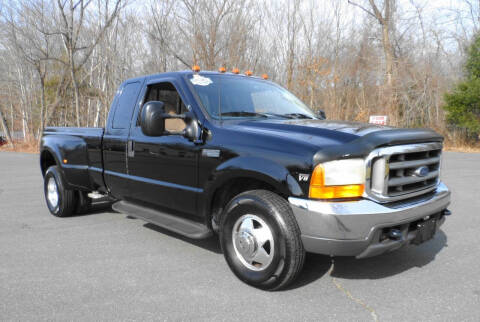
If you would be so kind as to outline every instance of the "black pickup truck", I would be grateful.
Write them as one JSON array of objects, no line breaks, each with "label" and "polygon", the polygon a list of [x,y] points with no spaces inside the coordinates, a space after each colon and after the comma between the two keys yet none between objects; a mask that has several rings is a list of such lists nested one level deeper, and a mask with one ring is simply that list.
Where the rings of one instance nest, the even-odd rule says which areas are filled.
[{"label": "black pickup truck", "polygon": [[120,87],[112,103],[105,128],[75,128],[49,127],[44,130],[40,151],[40,165],[44,180],[45,199],[51,213],[59,218],[87,210],[93,199],[110,198],[114,210],[142,219],[193,239],[206,238],[217,232],[228,265],[239,278],[250,285],[269,290],[282,289],[294,280],[301,270],[306,252],[338,256],[368,257],[397,249],[408,244],[418,244],[431,239],[449,213],[450,193],[439,177],[443,137],[432,131],[424,129],[398,129],[376,125],[324,120],[321,114],[313,112],[287,90],[265,79],[232,73],[183,71],[153,75],[127,80]]}]

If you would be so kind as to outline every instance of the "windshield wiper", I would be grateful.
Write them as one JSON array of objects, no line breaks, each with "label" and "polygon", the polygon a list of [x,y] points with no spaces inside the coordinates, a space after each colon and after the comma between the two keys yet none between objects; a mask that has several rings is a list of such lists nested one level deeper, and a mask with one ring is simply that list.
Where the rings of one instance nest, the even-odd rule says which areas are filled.
[{"label": "windshield wiper", "polygon": [[270,113],[251,112],[245,111],[232,111],[230,112],[226,112],[219,114],[222,116],[244,117],[262,117],[266,118],[271,117],[276,117],[290,119],[311,119],[313,118],[305,114],[297,113],[280,114]]},{"label": "windshield wiper", "polygon": [[258,116],[267,118],[268,116],[262,113],[253,112],[241,111],[233,111],[229,112],[225,112],[220,114],[222,116],[244,117],[253,117]]},{"label": "windshield wiper", "polygon": [[314,118],[310,116],[305,114],[299,113],[286,113],[288,114],[283,114],[283,116],[292,118],[303,119],[312,119]]}]

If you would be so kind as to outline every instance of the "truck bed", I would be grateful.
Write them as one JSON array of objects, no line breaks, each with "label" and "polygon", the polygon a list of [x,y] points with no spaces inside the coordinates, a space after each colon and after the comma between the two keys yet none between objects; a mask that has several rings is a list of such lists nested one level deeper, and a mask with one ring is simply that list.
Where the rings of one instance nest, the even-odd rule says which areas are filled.
[{"label": "truck bed", "polygon": [[96,127],[97,128],[91,127],[46,127],[44,131],[44,135],[54,134],[59,135],[59,134],[70,135],[81,137],[100,138],[102,137],[104,132],[104,128]]},{"label": "truck bed", "polygon": [[[103,176],[103,156],[102,145],[104,132],[104,128],[68,127],[46,127],[43,133],[42,140],[44,145],[56,147],[59,151],[51,151],[53,155],[61,156],[61,159],[56,161],[62,163],[62,167],[66,173],[67,183],[72,187],[89,190],[102,190],[105,186]],[[49,142],[55,144],[45,144]]]}]

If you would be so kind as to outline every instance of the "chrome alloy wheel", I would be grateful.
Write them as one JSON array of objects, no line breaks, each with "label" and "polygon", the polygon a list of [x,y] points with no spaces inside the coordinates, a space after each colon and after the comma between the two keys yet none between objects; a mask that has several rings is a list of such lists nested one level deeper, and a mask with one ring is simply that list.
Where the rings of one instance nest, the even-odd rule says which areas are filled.
[{"label": "chrome alloy wheel", "polygon": [[274,241],[272,232],[269,226],[259,217],[251,214],[247,214],[240,217],[234,224],[232,234],[233,243],[236,255],[243,265],[252,270],[257,271],[265,270],[273,260],[274,254]]},{"label": "chrome alloy wheel", "polygon": [[47,186],[47,198],[52,208],[53,208],[57,207],[59,199],[58,188],[56,181],[53,177],[50,177]]}]

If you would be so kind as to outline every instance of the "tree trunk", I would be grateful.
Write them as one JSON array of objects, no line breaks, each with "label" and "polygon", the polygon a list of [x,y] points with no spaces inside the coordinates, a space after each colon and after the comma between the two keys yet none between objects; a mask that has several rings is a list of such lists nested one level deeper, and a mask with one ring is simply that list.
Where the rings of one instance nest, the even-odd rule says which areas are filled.
[{"label": "tree trunk", "polygon": [[38,139],[39,144],[40,144],[41,138],[44,130],[45,124],[45,112],[46,108],[45,89],[45,77],[39,72],[40,81],[41,85],[41,106],[40,121],[40,125]]},{"label": "tree trunk", "polygon": [[14,143],[10,134],[8,126],[5,119],[1,107],[0,109],[0,121],[2,125],[3,131],[5,134],[7,138],[8,143],[13,149],[14,147]]},{"label": "tree trunk", "polygon": [[79,103],[79,86],[76,77],[73,64],[72,62],[71,66],[71,70],[72,84],[74,89],[75,107],[76,123],[77,127],[80,127],[80,122]]},{"label": "tree trunk", "polygon": [[393,50],[390,39],[389,34],[389,28],[388,23],[386,23],[382,25],[383,42],[384,51],[386,66],[386,83],[388,87],[392,87],[393,85],[394,61],[394,57]]}]

